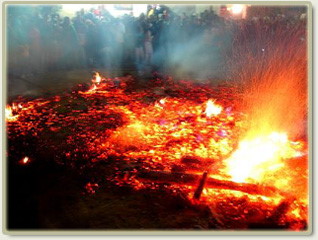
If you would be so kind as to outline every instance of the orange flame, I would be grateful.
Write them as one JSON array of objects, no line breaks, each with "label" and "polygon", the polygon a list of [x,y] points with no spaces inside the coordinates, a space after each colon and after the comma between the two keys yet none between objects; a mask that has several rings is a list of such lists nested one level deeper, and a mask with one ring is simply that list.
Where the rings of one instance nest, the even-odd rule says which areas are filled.
[{"label": "orange flame", "polygon": [[[205,96],[201,96],[199,103],[195,101],[171,97],[159,99],[153,104],[145,104],[139,100],[148,95],[148,91],[129,94],[125,94],[124,89],[112,88],[111,80],[107,81],[96,72],[90,90],[79,94],[88,94],[84,97],[102,96],[108,99],[107,107],[101,106],[97,109],[92,108],[81,116],[85,119],[92,119],[100,114],[111,114],[116,117],[112,122],[116,121],[118,115],[122,118],[123,124],[114,129],[107,129],[105,134],[92,141],[86,141],[90,152],[99,155],[95,160],[104,159],[111,155],[121,156],[128,160],[142,159],[145,164],[145,169],[158,167],[168,171],[185,171],[194,175],[208,168],[210,176],[223,179],[231,177],[233,181],[259,183],[273,185],[279,189],[283,189],[293,181],[300,185],[296,188],[293,183],[294,192],[288,191],[288,194],[296,193],[297,199],[301,199],[298,190],[303,191],[306,181],[301,182],[296,179],[294,175],[300,175],[299,170],[292,172],[295,168],[288,167],[286,159],[300,156],[304,153],[302,145],[297,142],[291,142],[283,129],[273,128],[272,122],[258,121],[264,125],[251,125],[250,131],[245,136],[232,156],[228,157],[236,146],[237,141],[245,129],[245,118],[242,113],[220,114],[224,108]],[[37,113],[41,116],[40,109],[34,108],[46,103],[36,101],[23,104],[14,104],[6,107],[6,115],[17,118],[20,113],[20,127],[26,133],[31,127],[36,128],[35,121],[29,122],[24,120],[24,115]],[[245,198],[247,194],[229,190],[210,190],[206,187],[203,191],[203,196],[209,201],[215,201],[216,196],[225,199],[226,196],[234,196],[238,198]],[[266,203],[276,205],[282,200],[284,196],[270,198],[249,194],[248,199],[257,202],[262,201]],[[305,203],[298,203],[289,213],[293,217],[306,219],[301,208]],[[88,183],[86,190],[94,194],[97,184]],[[19,161],[21,165],[30,163],[30,159],[26,157]],[[137,187],[144,185],[136,179],[131,179]],[[260,112],[259,117],[255,114],[252,119],[261,119],[264,113]],[[177,186],[187,188],[193,193],[193,186]],[[50,131],[59,131],[53,125]],[[128,103],[127,105],[117,104],[123,101]],[[85,138],[93,133],[85,132]],[[68,158],[72,156],[69,152],[65,154]],[[108,118],[103,119],[96,118],[101,122]],[[302,198],[307,200],[305,194]],[[304,171],[304,176],[309,174]],[[222,97],[218,102],[222,103]],[[285,171],[285,175],[279,175]],[[56,119],[52,117],[51,122]],[[73,118],[66,118],[73,121]],[[33,111],[24,111],[28,109]]]},{"label": "orange flame", "polygon": [[80,94],[92,94],[96,92],[97,90],[101,88],[102,77],[101,76],[98,72],[96,72],[93,79],[90,81],[92,81],[92,85],[91,85],[90,89],[89,89],[86,91],[85,92],[79,91]]},{"label": "orange flame", "polygon": [[[285,166],[283,159],[285,159],[299,156],[301,153],[296,149],[293,146],[289,140],[287,134],[274,132],[271,134],[255,138],[250,140],[246,139],[240,142],[238,149],[233,153],[231,157],[226,160],[227,168],[226,172],[230,175],[233,181],[240,182],[248,182],[254,181],[258,182],[267,180],[278,170]],[[275,180],[280,181],[275,184],[281,183],[280,184],[284,183],[284,180],[275,177]],[[285,184],[288,184],[288,179],[285,179]]]},{"label": "orange flame", "polygon": [[206,108],[205,112],[207,117],[211,117],[212,115],[216,115],[220,114],[222,110],[223,110],[221,106],[215,104],[214,101],[215,100],[208,100],[206,104]]},{"label": "orange flame", "polygon": [[159,100],[160,104],[164,105],[166,101],[166,99],[164,98]]},{"label": "orange flame", "polygon": [[11,108],[10,104],[9,106],[8,104],[5,109],[5,113],[6,121],[11,122],[15,121],[17,120],[19,116],[18,114],[14,114],[14,111],[18,110],[17,109],[17,107],[14,103]]},{"label": "orange flame", "polygon": [[101,82],[101,77],[99,73],[97,71],[95,75],[95,81],[94,79],[93,83],[100,84]]},{"label": "orange flame", "polygon": [[27,157],[25,157],[18,162],[22,165],[25,165],[29,163],[30,161],[29,157],[25,156]]}]

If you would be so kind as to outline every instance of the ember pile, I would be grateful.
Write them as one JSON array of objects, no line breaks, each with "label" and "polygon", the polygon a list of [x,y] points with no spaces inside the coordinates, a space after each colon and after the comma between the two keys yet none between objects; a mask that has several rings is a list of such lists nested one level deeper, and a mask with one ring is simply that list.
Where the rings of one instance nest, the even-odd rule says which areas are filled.
[{"label": "ember pile", "polygon": [[298,230],[306,230],[308,222],[308,166],[307,139],[289,139],[287,133],[274,132],[251,139],[241,139],[248,127],[249,116],[239,110],[238,106],[241,100],[241,95],[235,87],[225,86],[212,87],[208,84],[196,84],[188,82],[174,82],[171,78],[157,79],[146,89],[129,89],[129,77],[110,79],[95,73],[91,85],[80,85],[70,92],[45,99],[20,99],[6,106],[6,113],[9,161],[26,166],[34,161],[51,160],[58,164],[71,167],[84,174],[104,162],[112,171],[104,175],[100,171],[91,173],[85,188],[88,193],[94,194],[105,181],[110,182],[118,186],[128,186],[136,191],[143,189],[168,189],[173,192],[181,192],[194,204],[207,204],[220,229],[240,229],[264,227]]}]

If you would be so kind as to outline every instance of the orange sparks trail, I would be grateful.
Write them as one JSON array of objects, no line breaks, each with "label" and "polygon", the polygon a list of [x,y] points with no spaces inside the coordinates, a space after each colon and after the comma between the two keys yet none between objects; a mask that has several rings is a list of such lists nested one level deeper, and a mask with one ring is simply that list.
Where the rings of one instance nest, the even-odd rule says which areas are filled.
[{"label": "orange sparks trail", "polygon": [[[116,159],[125,161],[132,166],[137,164],[143,170],[168,172],[172,174],[178,172],[196,175],[206,172],[214,179],[237,183],[255,184],[259,186],[273,186],[277,191],[273,197],[251,194],[225,189],[204,188],[201,199],[214,208],[220,209],[219,203],[231,199],[244,199],[254,206],[273,209],[284,201],[291,201],[286,218],[307,222],[308,186],[300,186],[299,182],[307,184],[308,177],[307,158],[306,142],[302,140],[290,140],[287,132],[272,131],[264,132],[260,135],[245,135],[248,130],[248,115],[236,110],[235,104],[239,99],[228,101],[229,96],[235,97],[235,91],[229,88],[220,90],[205,86],[174,84],[168,88],[172,95],[158,96],[155,90],[150,88],[142,92],[134,91],[126,93],[124,77],[118,86],[110,79],[106,79],[96,72],[90,88],[76,92],[67,97],[59,96],[46,100],[37,100],[6,106],[6,118],[8,126],[9,138],[18,132],[23,135],[39,136],[43,131],[62,136],[60,145],[66,147],[55,157],[71,164],[81,156],[91,164]],[[137,189],[149,186],[134,176],[135,169],[130,175],[111,177],[111,181],[118,181],[118,184],[129,183]],[[196,188],[183,184],[171,184],[171,188],[179,189],[192,196]],[[92,194],[99,185],[87,183],[86,190]],[[25,156],[19,163],[26,164],[31,160]],[[297,229],[298,224],[289,228]]]}]

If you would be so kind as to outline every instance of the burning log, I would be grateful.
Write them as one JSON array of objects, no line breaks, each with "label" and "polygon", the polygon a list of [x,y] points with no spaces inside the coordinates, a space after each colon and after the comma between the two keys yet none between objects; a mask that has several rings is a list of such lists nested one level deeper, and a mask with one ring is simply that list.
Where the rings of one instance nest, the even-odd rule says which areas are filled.
[{"label": "burning log", "polygon": [[201,193],[205,185],[208,188],[222,189],[226,189],[243,192],[250,194],[261,195],[270,197],[277,194],[281,194],[285,195],[281,191],[274,187],[268,186],[264,186],[256,184],[244,183],[239,183],[227,180],[222,180],[209,177],[202,177],[201,182],[200,181],[200,176],[195,174],[177,173],[166,172],[160,171],[152,171],[148,172],[144,171],[137,174],[137,178],[151,181],[156,182],[185,185],[193,186],[197,186],[198,182],[200,182],[197,190],[195,194],[199,197],[200,193],[200,189],[202,188]]}]

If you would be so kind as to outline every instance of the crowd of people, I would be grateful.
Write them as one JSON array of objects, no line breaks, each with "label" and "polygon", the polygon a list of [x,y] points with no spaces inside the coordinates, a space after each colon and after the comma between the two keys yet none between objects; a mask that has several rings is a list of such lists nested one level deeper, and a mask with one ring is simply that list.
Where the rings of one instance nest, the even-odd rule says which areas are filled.
[{"label": "crowd of people", "polygon": [[233,38],[239,29],[248,25],[252,20],[231,21],[217,15],[211,9],[195,15],[189,15],[185,14],[177,15],[167,9],[163,9],[150,15],[141,14],[138,18],[127,14],[119,18],[114,18],[106,9],[101,9],[97,12],[92,9],[91,11],[79,10],[73,18],[61,15],[58,11],[50,14],[42,14],[38,11],[15,14],[8,14],[7,22],[8,64],[9,74],[16,74],[22,76],[44,72],[62,70],[103,68],[116,70],[120,76],[120,70],[126,66],[135,68],[141,75],[146,68],[154,68],[162,70],[173,67],[175,71],[198,72],[203,73],[202,77],[213,74],[219,74],[224,62],[224,53],[230,50]]}]

